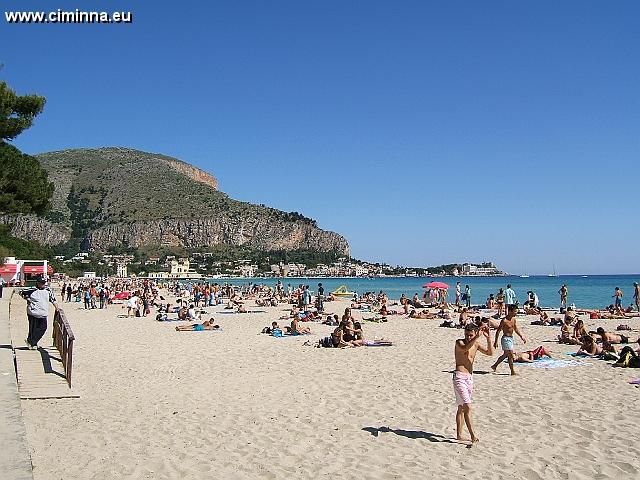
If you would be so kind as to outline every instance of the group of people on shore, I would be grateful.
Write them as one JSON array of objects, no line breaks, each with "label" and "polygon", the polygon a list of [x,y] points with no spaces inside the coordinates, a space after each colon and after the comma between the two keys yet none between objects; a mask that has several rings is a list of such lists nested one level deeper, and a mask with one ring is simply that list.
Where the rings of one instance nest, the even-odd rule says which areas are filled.
[{"label": "group of people on shore", "polygon": [[[455,348],[455,361],[456,365],[453,377],[453,386],[457,404],[456,419],[456,434],[459,441],[479,442],[474,430],[471,414],[471,408],[473,389],[473,365],[477,352],[490,356],[498,345],[499,339],[503,352],[491,367],[494,373],[503,361],[507,359],[512,376],[516,374],[514,362],[530,362],[545,356],[552,356],[541,346],[522,353],[515,352],[513,338],[517,334],[525,345],[527,341],[518,328],[516,317],[519,309],[517,304],[506,306],[506,317],[502,319],[496,329],[493,344],[490,332],[491,325],[488,320],[478,317],[473,321],[466,321],[466,316],[461,315],[461,322],[464,326],[465,337],[456,341]],[[565,319],[553,319],[539,307],[537,295],[529,291],[524,313],[540,315],[540,320],[531,323],[542,325],[562,325],[558,339],[560,343],[580,345],[577,355],[585,355],[615,360],[614,366],[640,368],[640,348],[635,349],[629,345],[629,337],[621,333],[607,331],[602,326],[593,331],[587,331],[583,320],[579,318],[574,306],[567,306],[569,289],[565,283],[559,290],[561,310]],[[617,286],[614,291],[614,304],[608,309],[610,314],[630,314],[633,306],[623,310],[622,305],[623,292]],[[487,308],[497,307],[499,319],[503,300],[502,294],[507,292],[501,289],[492,305],[493,295],[487,300]],[[640,313],[640,291],[638,283],[634,283],[634,301],[636,309]],[[470,435],[470,440],[463,437],[463,429],[465,424]],[[622,346],[622,350],[618,353],[616,346]],[[602,318],[597,315],[589,318]],[[625,329],[631,329],[626,326],[619,326]],[[591,314],[596,312],[584,311]],[[640,338],[636,341],[640,345]]]}]

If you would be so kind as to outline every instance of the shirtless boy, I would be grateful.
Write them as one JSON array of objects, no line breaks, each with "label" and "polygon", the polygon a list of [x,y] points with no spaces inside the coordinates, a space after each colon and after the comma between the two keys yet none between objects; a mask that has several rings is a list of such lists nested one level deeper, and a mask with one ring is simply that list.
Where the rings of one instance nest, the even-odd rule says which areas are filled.
[{"label": "shirtless boy", "polygon": [[498,359],[491,367],[495,373],[499,364],[506,358],[508,359],[511,375],[517,375],[513,365],[514,361],[514,342],[513,337],[514,331],[526,345],[526,340],[519,331],[516,321],[516,316],[518,309],[517,305],[513,304],[508,307],[507,315],[501,322],[495,333],[494,349],[498,347],[498,341],[500,333],[502,332],[501,345],[503,350],[503,354]]},{"label": "shirtless boy", "polygon": [[[453,383],[457,406],[456,421],[456,432],[458,441],[469,441],[462,437],[463,421],[466,425],[471,437],[471,442],[475,443],[479,441],[474,432],[471,416],[471,407],[473,388],[473,362],[478,351],[488,356],[493,354],[488,326],[484,326],[479,329],[475,324],[471,323],[465,327],[465,338],[456,340],[454,352],[455,354],[456,368],[453,376]],[[480,336],[484,336],[487,340],[486,348],[479,344]]]}]

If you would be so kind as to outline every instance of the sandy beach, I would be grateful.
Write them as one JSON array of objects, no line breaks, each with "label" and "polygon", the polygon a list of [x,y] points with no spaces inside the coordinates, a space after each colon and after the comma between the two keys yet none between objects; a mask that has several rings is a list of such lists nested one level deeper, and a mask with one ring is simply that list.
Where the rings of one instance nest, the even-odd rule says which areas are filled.
[{"label": "sandy beach", "polygon": [[[471,448],[455,442],[455,401],[452,389],[453,346],[462,331],[437,327],[439,321],[390,316],[387,323],[365,323],[365,336],[392,338],[396,346],[383,348],[328,349],[305,346],[330,333],[332,327],[311,322],[312,336],[275,338],[258,332],[284,313],[287,307],[250,307],[266,313],[228,314],[220,307],[206,309],[224,329],[219,332],[175,332],[176,322],[157,322],[154,315],[147,318],[118,318],[126,312],[117,304],[105,310],[84,310],[79,303],[62,304],[77,338],[74,360],[74,388],[80,395],[79,399],[21,401],[35,479],[190,478],[223,478],[227,479],[336,478],[399,479],[415,478],[574,479],[638,478],[640,463],[635,421],[640,413],[639,391],[627,381],[640,376],[636,369],[615,369],[605,361],[586,359],[583,365],[547,370],[520,365],[518,378],[509,376],[506,363],[495,376],[487,373],[494,358],[477,355],[473,414],[480,443]],[[541,344],[564,359],[578,348],[547,342],[557,337],[558,327],[530,326],[525,316],[518,319],[531,348]],[[629,337],[637,339],[640,319],[588,321],[588,328],[602,325],[610,331],[623,322],[634,328]],[[341,312],[348,302],[340,301],[325,304],[329,312]]]}]

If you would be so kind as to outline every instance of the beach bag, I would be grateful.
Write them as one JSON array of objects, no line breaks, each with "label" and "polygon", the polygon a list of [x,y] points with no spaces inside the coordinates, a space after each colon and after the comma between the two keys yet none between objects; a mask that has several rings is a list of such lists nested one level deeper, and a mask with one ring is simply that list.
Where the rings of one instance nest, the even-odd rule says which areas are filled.
[{"label": "beach bag", "polygon": [[332,338],[329,336],[325,337],[321,340],[321,346],[327,348],[333,348],[334,345],[333,344]]},{"label": "beach bag", "polygon": [[277,328],[272,330],[272,335],[275,337],[283,337],[283,333],[281,329],[277,329]]}]

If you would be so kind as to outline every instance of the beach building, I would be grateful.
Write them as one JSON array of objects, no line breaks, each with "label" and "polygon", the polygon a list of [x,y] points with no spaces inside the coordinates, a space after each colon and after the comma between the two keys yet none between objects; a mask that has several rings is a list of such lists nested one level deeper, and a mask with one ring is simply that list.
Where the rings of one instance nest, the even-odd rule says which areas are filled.
[{"label": "beach building", "polygon": [[493,263],[485,264],[489,266],[479,266],[467,263],[462,265],[462,270],[461,274],[466,276],[470,275],[485,276],[489,276],[500,275],[503,273],[497,269]]},{"label": "beach building", "polygon": [[120,263],[119,261],[116,266],[116,276],[120,278],[127,278],[128,275],[127,266],[125,263]]},{"label": "beach building", "polygon": [[201,274],[191,269],[191,264],[188,258],[179,258],[176,260],[174,256],[170,263],[170,272],[149,272],[148,277],[151,278],[176,279],[189,279],[202,278]]},{"label": "beach building", "polygon": [[239,266],[239,270],[241,275],[244,277],[254,277],[258,269],[258,265],[250,265],[244,264]]},{"label": "beach building", "polygon": [[23,260],[12,257],[4,257],[4,263],[0,268],[0,275],[6,284],[24,285],[31,281],[34,281],[36,277],[43,275],[49,276],[54,273],[53,269],[47,260]]},{"label": "beach building", "polygon": [[369,274],[369,270],[363,266],[361,265],[353,265],[353,272],[354,276],[366,276]]}]

